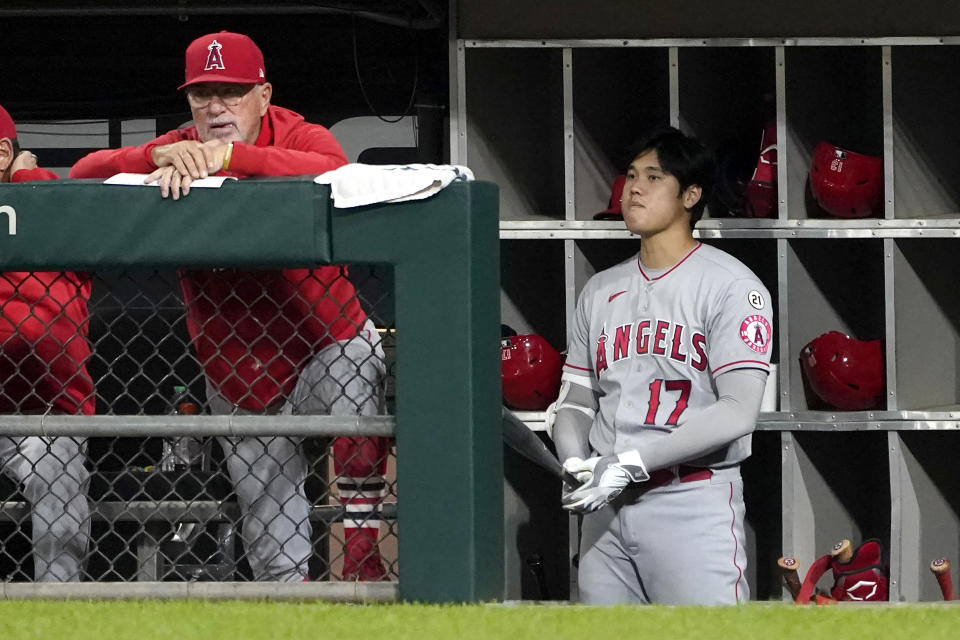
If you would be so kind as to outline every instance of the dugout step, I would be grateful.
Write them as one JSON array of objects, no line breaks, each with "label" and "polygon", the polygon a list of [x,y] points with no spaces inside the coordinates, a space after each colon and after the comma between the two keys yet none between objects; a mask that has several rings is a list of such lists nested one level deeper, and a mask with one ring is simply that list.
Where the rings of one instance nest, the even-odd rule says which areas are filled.
[{"label": "dugout step", "polygon": [[92,475],[90,484],[89,497],[95,501],[129,501],[144,500],[155,501],[178,500],[188,501],[199,500],[217,500],[222,501],[232,497],[232,487],[228,478],[220,472],[182,471],[165,472],[148,468],[144,469],[135,468],[117,472],[99,472]]},{"label": "dugout step", "polygon": [[[137,566],[136,580],[141,581],[199,581],[235,579],[236,567],[235,524],[230,517],[226,522],[196,522],[146,521],[136,540]],[[233,497],[232,488],[228,478],[221,473],[188,470],[164,471],[154,468],[134,468],[116,472],[98,472],[91,477],[90,500],[102,503],[110,501],[123,503],[150,502],[167,503],[178,501],[187,503],[222,502]]]},{"label": "dugout step", "polygon": [[156,578],[163,581],[231,581],[236,579],[237,562],[236,553],[236,526],[232,523],[221,523],[217,525],[205,525],[201,523],[179,523],[173,531],[168,531],[160,543],[158,549],[157,567],[158,571]]}]

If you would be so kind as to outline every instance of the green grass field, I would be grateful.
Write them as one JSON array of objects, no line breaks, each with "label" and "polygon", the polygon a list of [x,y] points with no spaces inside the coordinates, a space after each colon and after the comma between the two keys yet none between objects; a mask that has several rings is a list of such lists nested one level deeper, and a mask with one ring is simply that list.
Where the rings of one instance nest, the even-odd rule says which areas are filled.
[{"label": "green grass field", "polygon": [[317,603],[173,601],[0,601],[0,640],[43,639],[68,640],[138,640],[336,638],[374,640],[421,640],[431,638],[471,639],[630,640],[743,640],[748,638],[822,640],[904,638],[909,640],[958,638],[960,606],[936,605],[798,607],[785,604],[754,603],[738,608],[641,607],[590,608],[579,606],[531,605],[479,605],[457,606],[413,605],[352,605]]}]

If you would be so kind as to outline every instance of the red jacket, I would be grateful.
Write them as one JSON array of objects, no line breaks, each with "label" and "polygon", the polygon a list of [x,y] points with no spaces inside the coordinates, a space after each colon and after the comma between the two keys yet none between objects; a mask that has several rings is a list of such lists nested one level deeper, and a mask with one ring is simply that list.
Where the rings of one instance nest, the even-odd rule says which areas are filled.
[{"label": "red jacket", "polygon": [[[91,281],[87,274],[68,272],[7,272],[0,275],[0,388],[0,412],[27,412],[44,411],[50,408],[62,413],[91,415],[96,412],[92,380],[86,370],[86,363],[91,354],[87,339],[89,315],[87,304],[91,291]],[[24,182],[60,179],[57,175],[44,169],[21,169],[12,174],[10,182]]]},{"label": "red jacket", "polygon": [[[201,363],[209,380],[227,399],[246,409],[259,410],[275,405],[291,392],[300,371],[314,353],[333,342],[354,337],[367,319],[344,266],[325,266],[314,269],[290,269],[279,271],[256,271],[228,270],[183,272],[181,283],[188,310],[187,325]],[[346,164],[346,156],[328,129],[305,121],[298,113],[272,105],[262,120],[260,134],[254,145],[234,142],[229,171],[216,174],[243,177],[295,175],[321,173]],[[70,178],[108,177],[119,172],[149,173],[156,169],[149,156],[153,147],[183,140],[200,140],[195,127],[169,132],[141,146],[95,152],[80,160],[70,171]]]}]

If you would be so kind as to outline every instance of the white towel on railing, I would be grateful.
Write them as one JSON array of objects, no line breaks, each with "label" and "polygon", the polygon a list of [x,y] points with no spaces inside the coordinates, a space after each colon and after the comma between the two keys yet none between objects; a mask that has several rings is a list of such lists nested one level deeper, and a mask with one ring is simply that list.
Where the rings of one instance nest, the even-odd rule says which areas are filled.
[{"label": "white towel on railing", "polygon": [[389,203],[423,199],[435,194],[454,181],[474,180],[473,172],[465,166],[424,164],[392,165],[374,165],[351,163],[318,176],[313,180],[319,184],[330,184],[334,206],[338,208],[349,208],[378,203]]}]

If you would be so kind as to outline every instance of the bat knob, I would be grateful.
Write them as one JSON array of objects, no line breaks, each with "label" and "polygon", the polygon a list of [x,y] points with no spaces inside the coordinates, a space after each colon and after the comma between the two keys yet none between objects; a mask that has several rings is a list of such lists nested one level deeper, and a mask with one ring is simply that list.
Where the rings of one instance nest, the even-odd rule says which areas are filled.
[{"label": "bat knob", "polygon": [[931,562],[930,566],[930,570],[935,573],[942,573],[950,570],[950,563],[945,557],[941,557],[936,559]]},{"label": "bat knob", "polygon": [[831,550],[831,556],[839,561],[843,563],[849,562],[852,557],[852,550],[850,540],[844,539],[836,543]]},{"label": "bat knob", "polygon": [[798,566],[798,561],[794,557],[786,556],[779,559],[778,563],[782,568],[792,570],[796,569]]}]

